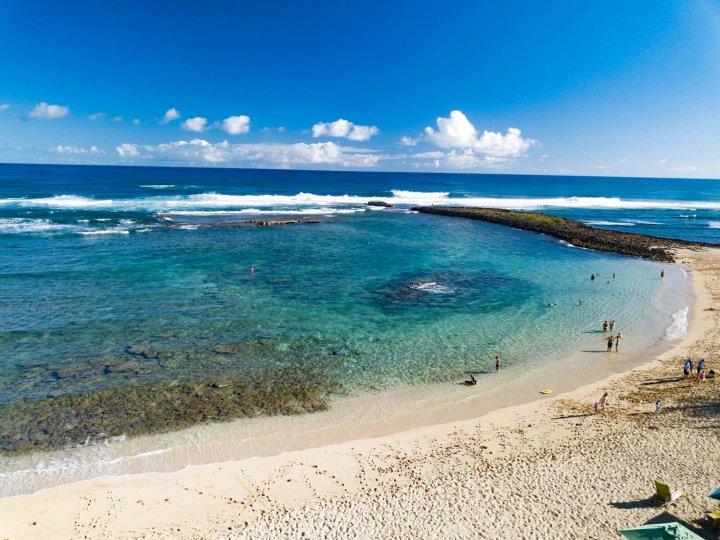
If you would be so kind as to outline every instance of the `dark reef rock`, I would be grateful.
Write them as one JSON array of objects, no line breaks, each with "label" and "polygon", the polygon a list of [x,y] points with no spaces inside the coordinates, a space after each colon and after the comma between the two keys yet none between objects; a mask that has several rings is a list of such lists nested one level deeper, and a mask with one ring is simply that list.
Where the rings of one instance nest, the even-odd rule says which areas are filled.
[{"label": "dark reef rock", "polygon": [[[261,415],[291,415],[325,410],[328,406],[328,396],[340,389],[340,382],[328,377],[320,368],[288,367],[262,373],[231,374],[219,379],[189,382],[169,381],[146,384],[130,383],[121,387],[99,390],[87,393],[59,393],[34,401],[22,401],[0,405],[0,455],[14,455],[41,450],[53,450],[122,435],[134,436],[180,429],[204,422],[217,422]],[[61,373],[57,369],[59,375],[70,377],[71,372]],[[99,366],[98,374],[106,367]]]},{"label": "dark reef rock", "polygon": [[674,249],[689,248],[718,247],[714,244],[656,237],[647,235],[593,228],[577,221],[539,213],[483,208],[451,207],[431,206],[429,207],[414,207],[412,210],[428,214],[474,219],[512,227],[523,230],[545,234],[565,241],[575,246],[601,251],[617,253],[665,262],[675,262]]},{"label": "dark reef rock", "polygon": [[127,346],[125,350],[126,353],[134,356],[138,356],[142,357],[146,359],[156,359],[160,358],[160,353],[151,349],[142,347],[132,346]]},{"label": "dark reef rock", "polygon": [[367,206],[371,206],[382,207],[391,208],[394,206],[393,205],[384,201],[376,200],[371,200],[366,203]]},{"label": "dark reef rock", "polygon": [[304,222],[301,220],[247,220],[246,223],[250,225],[257,226],[267,227],[272,226],[282,226],[286,225],[299,224]]}]

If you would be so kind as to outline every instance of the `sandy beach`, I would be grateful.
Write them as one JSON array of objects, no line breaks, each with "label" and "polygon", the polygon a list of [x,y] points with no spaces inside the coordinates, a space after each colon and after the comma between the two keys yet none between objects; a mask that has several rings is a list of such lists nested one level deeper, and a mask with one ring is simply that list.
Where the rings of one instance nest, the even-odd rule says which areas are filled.
[{"label": "sandy beach", "polygon": [[[707,538],[720,538],[720,531],[712,533],[703,517],[706,511],[717,509],[718,503],[706,497],[720,482],[716,467],[720,439],[718,379],[701,383],[681,376],[684,356],[705,357],[707,369],[720,370],[720,319],[713,303],[720,297],[720,250],[681,251],[679,260],[692,270],[696,300],[690,331],[680,345],[645,365],[548,399],[496,410],[475,418],[430,426],[385,436],[263,457],[189,467],[178,472],[128,475],[85,481],[0,500],[0,538],[479,538],[502,539],[567,538],[618,539],[617,529],[647,523],[668,511]],[[684,494],[677,503],[663,510],[653,498],[655,478],[663,480]],[[593,405],[606,390],[609,394],[609,408],[595,415]],[[663,412],[655,414],[655,400],[662,399]]]}]

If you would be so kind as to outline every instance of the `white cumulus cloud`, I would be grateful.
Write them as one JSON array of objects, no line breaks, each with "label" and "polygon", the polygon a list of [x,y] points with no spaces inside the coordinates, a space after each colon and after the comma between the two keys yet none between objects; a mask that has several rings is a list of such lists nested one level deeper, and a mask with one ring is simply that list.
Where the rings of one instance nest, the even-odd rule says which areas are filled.
[{"label": "white cumulus cloud", "polygon": [[95,154],[93,155],[106,154],[103,150],[94,145],[89,148],[84,148],[73,145],[58,145],[49,149],[51,152],[59,154],[68,154],[72,155],[85,154]]},{"label": "white cumulus cloud", "polygon": [[63,118],[69,114],[70,110],[68,106],[64,106],[51,104],[41,101],[29,112],[29,117],[33,119],[39,119],[50,120]]},{"label": "white cumulus cloud", "polygon": [[323,122],[316,123],[312,128],[312,137],[317,138],[322,136],[331,137],[345,138],[355,141],[367,141],[374,135],[380,132],[376,126],[369,126],[357,125],[345,119],[341,118],[335,121],[327,123]]},{"label": "white cumulus cloud", "polygon": [[106,113],[102,112],[97,112],[99,113],[95,113],[88,116],[88,119],[94,122],[100,121],[106,117]]},{"label": "white cumulus cloud", "polygon": [[121,158],[141,158],[173,163],[195,163],[240,165],[253,165],[263,167],[287,167],[325,164],[344,167],[361,167],[370,168],[377,165],[379,157],[365,150],[337,145],[333,142],[284,144],[274,143],[262,143],[232,144],[227,141],[213,143],[200,138],[189,140],[182,140],[156,145],[141,145],[126,143],[115,148]]},{"label": "white cumulus cloud", "polygon": [[139,157],[140,153],[138,145],[129,143],[124,143],[116,147],[116,151],[119,156],[123,158],[128,157]]},{"label": "white cumulus cloud", "polygon": [[167,110],[160,121],[160,124],[167,124],[171,122],[180,118],[181,116],[180,112],[174,107]]},{"label": "white cumulus cloud", "polygon": [[203,117],[193,117],[181,123],[181,128],[188,131],[197,132],[202,132],[206,130],[207,123],[207,119]]},{"label": "white cumulus cloud", "polygon": [[3,112],[4,112],[11,108],[11,106],[7,103],[0,103],[0,113]]},{"label": "white cumulus cloud", "polygon": [[[437,130],[430,127],[425,127],[424,134],[428,141],[441,148],[468,150],[495,157],[516,157],[522,155],[532,146],[538,143],[534,139],[523,138],[520,129],[510,127],[505,134],[484,130],[481,136],[475,127],[461,111],[453,110],[448,118],[440,117],[436,120]],[[465,156],[466,152],[455,156]]]},{"label": "white cumulus cloud", "polygon": [[250,117],[246,115],[235,115],[224,119],[221,125],[221,129],[231,135],[236,135],[248,133],[250,130]]}]

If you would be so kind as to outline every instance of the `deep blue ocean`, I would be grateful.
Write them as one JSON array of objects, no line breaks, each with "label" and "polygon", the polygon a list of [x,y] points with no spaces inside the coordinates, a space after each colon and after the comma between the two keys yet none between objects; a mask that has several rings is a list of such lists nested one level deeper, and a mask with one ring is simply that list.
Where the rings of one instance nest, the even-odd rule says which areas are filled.
[{"label": "deep blue ocean", "polygon": [[[637,345],[679,338],[687,323],[682,297],[682,272],[678,267],[575,248],[550,238],[480,222],[419,214],[409,210],[413,204],[451,204],[544,211],[604,228],[720,243],[720,181],[699,180],[214,169],[0,165],[0,450],[7,453],[57,448],[122,434],[147,433],[214,419],[320,410],[338,396],[455,380],[468,372],[492,372],[494,355],[501,354],[506,368],[518,369],[599,345],[601,320],[612,319]],[[253,226],[247,221],[272,219],[312,221],[284,226]],[[368,200],[386,200],[393,208],[367,207]]]}]

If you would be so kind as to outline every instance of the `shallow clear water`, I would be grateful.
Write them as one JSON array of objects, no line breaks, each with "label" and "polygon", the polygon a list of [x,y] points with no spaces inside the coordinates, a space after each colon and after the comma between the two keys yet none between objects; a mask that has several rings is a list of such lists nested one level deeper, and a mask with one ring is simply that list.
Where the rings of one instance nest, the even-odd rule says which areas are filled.
[{"label": "shallow clear water", "polygon": [[[454,380],[471,370],[480,376],[493,370],[493,356],[502,355],[504,367],[520,369],[585,350],[604,349],[600,327],[603,319],[614,319],[628,341],[648,346],[662,338],[675,313],[687,306],[685,279],[679,268],[666,267],[666,279],[659,280],[661,264],[574,248],[550,238],[483,223],[408,212],[410,204],[447,201],[496,206],[527,207],[645,232],[678,234],[679,212],[705,212],[705,228],[695,227],[687,237],[714,240],[715,193],[692,192],[686,184],[654,183],[654,199],[638,199],[646,190],[633,184],[612,191],[618,202],[601,195],[610,179],[578,180],[438,175],[387,175],[304,172],[0,166],[0,190],[0,448],[7,453],[60,447],[129,433],[140,434],[240,415],[320,409],[328,398]],[[257,216],[287,218],[319,217],[319,223],[269,227],[227,227]],[[392,201],[399,209],[368,209],[363,203],[374,197]],[[163,411],[156,417],[129,417],[143,409]]]}]

